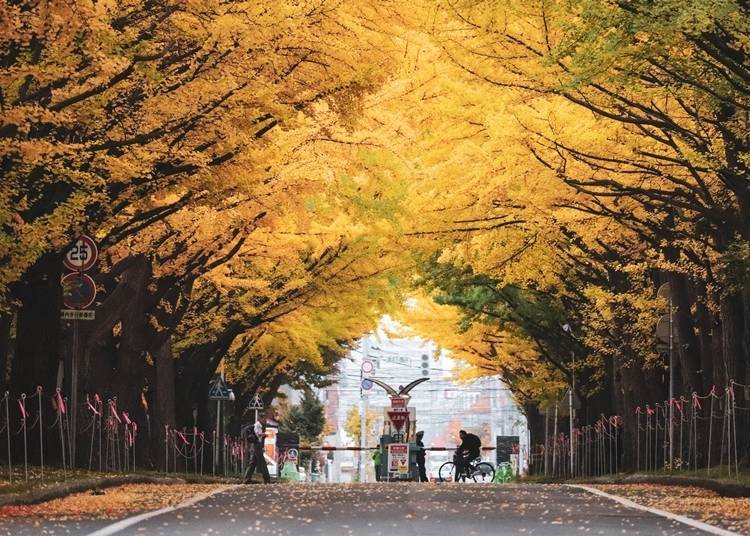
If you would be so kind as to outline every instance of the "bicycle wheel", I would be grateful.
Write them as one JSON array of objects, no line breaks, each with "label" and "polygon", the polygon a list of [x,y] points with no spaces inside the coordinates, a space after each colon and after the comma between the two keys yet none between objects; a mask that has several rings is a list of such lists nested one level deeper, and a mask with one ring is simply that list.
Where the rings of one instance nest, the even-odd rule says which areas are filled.
[{"label": "bicycle wheel", "polygon": [[495,471],[493,467],[490,463],[486,462],[479,462],[475,467],[472,473],[472,477],[475,482],[480,483],[489,483],[493,481],[494,477]]},{"label": "bicycle wheel", "polygon": [[447,461],[440,466],[438,473],[439,481],[442,482],[446,482],[453,481],[455,474],[455,464],[451,461]]}]

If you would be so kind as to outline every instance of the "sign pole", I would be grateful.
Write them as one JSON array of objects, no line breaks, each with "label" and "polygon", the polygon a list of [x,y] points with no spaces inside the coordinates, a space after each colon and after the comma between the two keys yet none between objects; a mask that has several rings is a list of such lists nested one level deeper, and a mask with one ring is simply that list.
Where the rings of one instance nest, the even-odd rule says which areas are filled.
[{"label": "sign pole", "polygon": [[41,477],[44,478],[44,452],[43,429],[42,404],[42,387],[37,385],[38,411],[39,432],[40,450],[40,459]]},{"label": "sign pole", "polygon": [[369,338],[367,335],[363,340],[363,365],[361,369],[360,388],[360,402],[359,406],[360,416],[360,436],[359,441],[360,445],[359,458],[359,482],[366,482],[366,465],[364,451],[366,440],[366,423],[367,403],[362,383],[365,376],[364,363],[368,361],[369,355]]},{"label": "sign pole", "polygon": [[668,431],[669,437],[669,467],[671,472],[674,468],[674,443],[673,439],[674,431],[674,368],[673,364],[674,354],[673,314],[673,306],[671,288],[670,286],[669,303],[669,409],[668,413],[669,421]]},{"label": "sign pole", "polygon": [[6,423],[7,443],[7,450],[8,458],[7,456],[8,466],[9,482],[13,481],[12,465],[11,458],[11,438],[10,440],[11,428],[9,418],[9,391],[6,391],[4,396],[5,404],[5,419]]},{"label": "sign pole", "polygon": [[73,338],[71,362],[71,384],[70,425],[73,431],[70,440],[70,465],[72,469],[76,464],[76,447],[77,425],[78,383],[78,351],[79,327],[78,320],[72,320],[73,327]]},{"label": "sign pole", "polygon": [[[568,400],[569,406],[569,453],[570,473],[570,477],[574,478],[574,410],[575,412],[573,398],[575,386],[575,353],[573,350],[571,353],[572,360],[571,377],[571,383]],[[520,462],[520,455],[519,460]]]},{"label": "sign pole", "polygon": [[219,453],[220,435],[219,429],[220,431],[220,422],[221,404],[221,400],[217,400],[217,409],[216,414],[217,412],[216,431],[216,446],[214,452],[215,457],[214,462],[216,468],[219,464],[220,457]]}]

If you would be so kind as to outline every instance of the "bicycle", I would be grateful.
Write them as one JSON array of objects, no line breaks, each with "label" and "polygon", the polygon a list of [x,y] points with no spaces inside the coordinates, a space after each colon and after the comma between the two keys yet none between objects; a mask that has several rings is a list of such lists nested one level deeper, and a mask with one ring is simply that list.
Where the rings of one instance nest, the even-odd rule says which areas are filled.
[{"label": "bicycle", "polygon": [[[495,469],[490,463],[474,460],[470,460],[466,462],[465,470],[461,475],[457,475],[457,480],[465,482],[469,479],[478,483],[489,483],[493,481],[495,473]],[[455,456],[453,461],[448,461],[442,464],[438,471],[439,482],[453,481],[453,476],[456,472]]]}]

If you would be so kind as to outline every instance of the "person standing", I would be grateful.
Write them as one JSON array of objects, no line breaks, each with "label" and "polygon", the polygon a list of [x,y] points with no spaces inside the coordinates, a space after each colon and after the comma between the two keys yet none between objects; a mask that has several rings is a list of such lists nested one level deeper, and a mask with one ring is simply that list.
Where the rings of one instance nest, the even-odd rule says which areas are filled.
[{"label": "person standing", "polygon": [[244,475],[243,483],[251,483],[253,475],[256,469],[261,473],[264,483],[270,484],[270,477],[264,454],[265,428],[265,415],[259,414],[258,420],[255,423],[251,433],[248,426],[248,441],[251,445],[252,455],[250,463]]},{"label": "person standing", "polygon": [[379,448],[373,452],[372,459],[374,466],[375,474],[375,478],[378,483],[381,479],[381,474],[382,454]]},{"label": "person standing", "polygon": [[425,462],[426,460],[426,453],[422,439],[424,435],[424,431],[418,431],[416,435],[416,444],[418,448],[416,455],[416,459],[418,467],[419,475],[419,482],[430,482],[426,474]]}]

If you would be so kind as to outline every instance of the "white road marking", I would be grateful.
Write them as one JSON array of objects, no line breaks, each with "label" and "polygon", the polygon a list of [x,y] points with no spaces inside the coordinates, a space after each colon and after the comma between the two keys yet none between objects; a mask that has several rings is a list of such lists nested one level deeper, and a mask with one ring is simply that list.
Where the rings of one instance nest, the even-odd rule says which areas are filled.
[{"label": "white road marking", "polygon": [[87,535],[88,536],[111,536],[131,526],[154,517],[177,510],[191,506],[214,495],[226,491],[234,486],[227,485],[215,490],[197,495],[177,505],[163,508],[153,511],[147,512],[124,519],[102,528]]},{"label": "white road marking", "polygon": [[645,506],[624,498],[610,494],[592,487],[582,485],[568,484],[569,487],[579,488],[593,494],[601,496],[621,504],[626,507],[643,511],[664,517],[679,522],[706,532],[710,534],[721,536],[742,536],[737,533],[726,530],[703,522],[655,508]]}]

